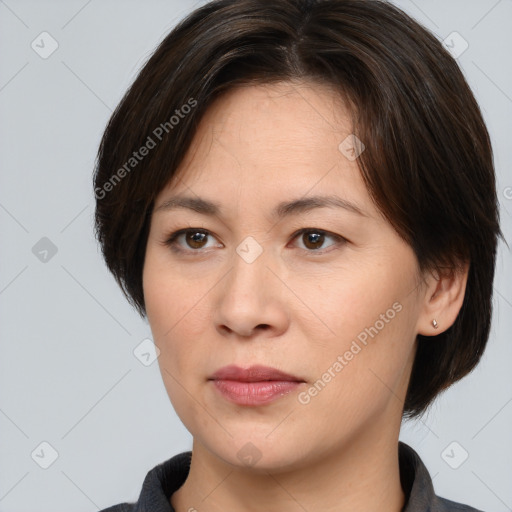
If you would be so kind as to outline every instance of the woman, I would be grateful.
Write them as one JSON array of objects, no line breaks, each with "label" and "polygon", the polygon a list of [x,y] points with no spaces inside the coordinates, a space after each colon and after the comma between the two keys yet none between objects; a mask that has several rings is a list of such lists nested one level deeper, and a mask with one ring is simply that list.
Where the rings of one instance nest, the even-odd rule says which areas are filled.
[{"label": "woman", "polygon": [[219,0],[198,9],[170,33],[148,61],[114,113],[101,140],[95,177],[97,235],[107,264],[131,303],[148,319],[158,351],[162,377],[173,406],[193,438],[193,449],[167,460],[148,473],[138,503],[113,506],[106,511],[218,511],[379,510],[383,511],[476,510],[436,496],[427,470],[414,449],[398,441],[402,417],[419,417],[442,391],[471,371],[481,358],[490,330],[492,289],[499,224],[491,146],[480,110],[456,63],[437,39],[397,8],[381,1],[355,0]]}]

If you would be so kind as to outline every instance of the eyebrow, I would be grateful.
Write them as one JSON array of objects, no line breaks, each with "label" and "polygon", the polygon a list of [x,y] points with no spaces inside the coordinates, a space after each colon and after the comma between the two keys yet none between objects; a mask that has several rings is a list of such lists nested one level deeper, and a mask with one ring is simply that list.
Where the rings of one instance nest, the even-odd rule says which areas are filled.
[{"label": "eyebrow", "polygon": [[[349,201],[333,195],[327,196],[311,196],[290,201],[284,201],[278,204],[272,212],[272,217],[280,219],[293,215],[307,212],[317,208],[340,208],[364,217],[369,217],[361,208]],[[198,197],[177,196],[167,200],[155,209],[155,212],[162,211],[168,211],[181,208],[189,209],[201,214],[211,216],[221,216],[221,204]]]}]

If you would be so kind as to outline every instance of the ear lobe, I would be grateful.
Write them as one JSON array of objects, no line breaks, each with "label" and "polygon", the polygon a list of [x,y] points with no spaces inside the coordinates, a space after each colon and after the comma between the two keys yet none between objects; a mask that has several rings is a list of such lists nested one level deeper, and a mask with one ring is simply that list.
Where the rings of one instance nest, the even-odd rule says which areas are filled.
[{"label": "ear lobe", "polygon": [[454,324],[462,306],[465,294],[469,268],[469,262],[466,262],[460,266],[442,274],[437,271],[432,272],[426,279],[427,285],[424,296],[424,302],[421,313],[418,319],[417,329],[417,333],[426,336],[435,336],[445,331]]}]

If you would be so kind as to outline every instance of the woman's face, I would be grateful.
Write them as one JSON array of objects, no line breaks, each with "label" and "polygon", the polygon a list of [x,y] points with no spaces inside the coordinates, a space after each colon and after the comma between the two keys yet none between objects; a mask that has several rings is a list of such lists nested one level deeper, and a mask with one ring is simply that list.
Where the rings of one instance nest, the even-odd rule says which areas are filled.
[{"label": "woman's face", "polygon": [[[145,302],[154,340],[160,351],[159,363],[165,385],[175,410],[200,447],[230,464],[273,470],[298,467],[388,436],[397,437],[405,393],[411,369],[425,292],[414,253],[373,205],[358,170],[357,153],[361,146],[350,152],[351,127],[346,109],[332,90],[318,85],[282,83],[273,85],[244,87],[229,92],[207,110],[179,173],[157,197],[148,240],[143,277]],[[243,370],[256,365],[278,370],[292,377],[262,372],[217,373],[232,364]],[[187,229],[169,242],[172,233]],[[199,201],[215,203],[216,207],[207,207]],[[189,200],[171,203],[175,198]]]}]

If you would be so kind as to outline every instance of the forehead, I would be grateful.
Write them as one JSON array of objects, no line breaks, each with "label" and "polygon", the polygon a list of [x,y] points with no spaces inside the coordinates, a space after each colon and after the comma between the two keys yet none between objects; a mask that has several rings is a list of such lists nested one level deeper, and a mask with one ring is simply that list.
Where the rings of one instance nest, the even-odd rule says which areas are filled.
[{"label": "forehead", "polygon": [[348,106],[339,92],[329,85],[315,82],[293,81],[266,84],[242,85],[229,90],[215,101],[209,108],[203,120],[211,125],[218,127],[222,126],[225,130],[238,127],[241,120],[245,127],[250,128],[249,119],[254,119],[260,121],[267,120],[261,125],[275,129],[282,127],[294,133],[293,128],[300,129],[318,127],[319,123],[324,125],[324,129],[346,129],[350,131],[350,114]]},{"label": "forehead", "polygon": [[344,141],[352,136],[351,113],[341,95],[330,87],[322,84],[298,82],[282,82],[273,84],[243,86],[230,90],[215,101],[207,110],[200,122],[193,140],[179,169],[160,196],[164,196],[171,191],[178,193],[191,189],[200,196],[212,191],[226,195],[235,194],[242,195],[250,190],[263,193],[265,198],[287,195],[295,197],[328,192],[356,196],[360,201],[367,202],[369,198],[361,178],[357,161],[346,157]]}]

